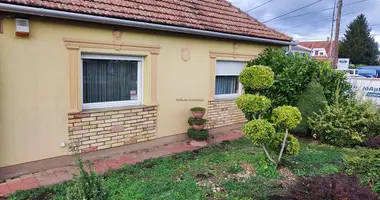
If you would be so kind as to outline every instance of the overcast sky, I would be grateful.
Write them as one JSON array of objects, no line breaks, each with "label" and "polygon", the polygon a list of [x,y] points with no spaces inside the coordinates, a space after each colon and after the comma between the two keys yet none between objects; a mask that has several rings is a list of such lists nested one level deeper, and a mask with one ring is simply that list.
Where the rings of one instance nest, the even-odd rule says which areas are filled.
[{"label": "overcast sky", "polygon": [[[330,35],[332,14],[333,10],[334,0],[323,0],[311,6],[272,21],[266,22],[265,24],[272,28],[274,28],[291,36],[296,40],[326,40]],[[342,12],[341,37],[343,34],[348,24],[360,14],[364,14],[372,27],[372,33],[376,40],[380,43],[380,0],[343,0],[344,7]],[[248,12],[252,16],[262,22],[268,20],[310,4],[319,0],[272,0],[270,3]],[[241,10],[246,11],[267,2],[269,0],[228,0],[233,4],[241,9]],[[293,16],[305,14],[305,13],[313,12],[312,14],[304,15],[299,17],[289,18]]]}]

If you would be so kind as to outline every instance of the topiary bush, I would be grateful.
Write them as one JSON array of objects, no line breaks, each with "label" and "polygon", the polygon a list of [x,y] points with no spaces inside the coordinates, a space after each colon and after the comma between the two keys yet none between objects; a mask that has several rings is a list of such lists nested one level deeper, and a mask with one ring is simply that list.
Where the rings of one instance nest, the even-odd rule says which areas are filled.
[{"label": "topiary bush", "polygon": [[376,109],[374,109],[372,104],[368,103],[362,103],[352,100],[345,102],[336,104],[326,107],[326,109],[313,115],[312,117],[308,118],[308,123],[312,131],[313,136],[325,143],[341,147],[350,147],[362,144],[366,140],[367,136],[372,135],[377,131],[379,124],[374,125],[379,114]]},{"label": "topiary bush", "polygon": [[202,141],[207,140],[207,139],[209,135],[209,131],[204,129],[199,131],[194,130],[193,128],[189,128],[187,133],[190,138],[197,141]]},{"label": "topiary bush", "polygon": [[289,106],[282,106],[274,109],[272,113],[272,120],[274,124],[278,127],[282,127],[286,129],[291,129],[296,127],[300,122],[302,118],[301,115],[300,111],[295,107]]},{"label": "topiary bush", "polygon": [[337,175],[321,176],[316,176],[309,178],[300,178],[294,186],[288,190],[290,191],[287,199],[302,200],[316,200],[318,199],[325,200],[376,200],[377,198],[375,193],[371,192],[371,190],[360,185],[359,180],[355,177],[351,177],[341,174],[335,174]]},{"label": "topiary bush", "polygon": [[264,112],[269,109],[271,105],[271,101],[267,98],[264,96],[255,95],[249,94],[242,94],[236,101],[236,103],[239,109],[241,109],[247,119],[250,120],[257,119],[259,114],[260,115]]},{"label": "topiary bush", "polygon": [[[296,138],[292,135],[288,135],[286,141],[286,145],[283,154],[285,156],[291,156],[298,155],[298,154],[300,150],[300,144]],[[285,138],[285,133],[277,133],[273,139],[270,145],[271,149],[277,153],[280,153],[280,151],[283,141],[284,136]]]},{"label": "topiary bush", "polygon": [[305,136],[311,136],[311,131],[309,126],[307,122],[307,118],[312,116],[313,114],[318,112],[324,109],[327,104],[322,85],[317,82],[314,78],[307,86],[304,92],[301,94],[296,106],[300,111],[302,116],[302,119],[299,125],[294,129],[291,131],[301,134]]},{"label": "topiary bush", "polygon": [[[246,137],[250,139],[254,144],[262,147],[265,155],[271,163],[277,166],[281,159],[286,146],[287,146],[288,134],[288,129],[296,127],[301,119],[301,115],[298,109],[294,107],[288,106],[279,107],[273,110],[272,115],[272,120],[278,129],[285,129],[285,134],[276,136],[274,127],[268,120],[262,119],[264,110],[265,112],[270,106],[270,100],[263,96],[259,96],[260,92],[271,87],[273,83],[273,79],[274,75],[272,71],[269,67],[261,66],[253,66],[247,65],[247,66],[240,75],[239,78],[244,87],[246,94],[239,98],[236,103],[245,115],[247,119],[251,121],[246,124],[243,131]],[[277,161],[273,159],[267,149],[270,145],[273,148],[278,147],[277,143],[273,145],[274,141],[277,141],[280,136],[284,137],[280,146],[281,149],[276,149],[279,153]],[[293,137],[289,139],[290,143],[288,149],[288,153],[296,153],[296,143],[298,142],[296,138]]]},{"label": "topiary bush", "polygon": [[206,109],[202,107],[194,107],[189,110],[191,111],[205,111]]},{"label": "topiary bush", "polygon": [[257,65],[251,65],[248,67],[244,68],[242,72],[240,74],[239,79],[240,83],[244,85],[245,89],[252,90],[258,90],[268,88],[272,86],[274,81],[274,74],[270,67]]},{"label": "topiary bush", "polygon": [[271,141],[275,134],[275,130],[272,124],[265,120],[261,119],[259,120],[254,120],[249,122],[244,126],[243,131],[246,137],[248,137],[253,143],[254,144],[258,146],[263,146],[271,142]]}]

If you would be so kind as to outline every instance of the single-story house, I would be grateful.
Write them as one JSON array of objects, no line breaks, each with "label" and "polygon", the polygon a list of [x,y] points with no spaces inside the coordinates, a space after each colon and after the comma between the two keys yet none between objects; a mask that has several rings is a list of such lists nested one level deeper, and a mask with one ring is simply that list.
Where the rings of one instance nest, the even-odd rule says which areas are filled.
[{"label": "single-story house", "polygon": [[83,0],[79,1],[67,0],[0,0],[0,179],[7,176],[64,164],[73,152],[88,154],[99,152],[105,153],[128,147],[141,148],[185,138],[188,126],[187,119],[190,114],[189,109],[196,106],[207,108],[208,129],[212,130],[219,127],[236,125],[246,122],[244,116],[236,106],[234,100],[242,91],[242,87],[239,83],[237,77],[247,61],[254,58],[267,47],[279,47],[294,45],[292,38],[266,26],[225,0],[129,0]]}]

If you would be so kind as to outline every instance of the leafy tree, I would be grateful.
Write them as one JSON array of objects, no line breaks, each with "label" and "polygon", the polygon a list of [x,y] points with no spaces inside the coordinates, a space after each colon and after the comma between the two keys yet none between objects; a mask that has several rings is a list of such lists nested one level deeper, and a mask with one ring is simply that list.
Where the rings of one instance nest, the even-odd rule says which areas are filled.
[{"label": "leafy tree", "polygon": [[349,24],[343,38],[340,42],[339,51],[339,56],[345,58],[349,58],[353,64],[358,64],[375,65],[377,62],[377,56],[379,53],[378,47],[379,48],[378,44],[375,40],[371,35],[371,29],[365,16],[362,14]]}]

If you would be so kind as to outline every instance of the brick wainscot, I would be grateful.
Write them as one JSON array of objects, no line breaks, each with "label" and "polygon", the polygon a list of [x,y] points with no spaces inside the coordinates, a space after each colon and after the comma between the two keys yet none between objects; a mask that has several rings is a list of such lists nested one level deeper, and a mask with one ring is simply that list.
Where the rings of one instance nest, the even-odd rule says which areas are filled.
[{"label": "brick wainscot", "polygon": [[225,126],[247,122],[247,121],[244,115],[241,110],[237,107],[235,100],[212,100],[214,101],[209,101],[208,106],[208,115],[207,113],[208,119],[208,128],[215,128]]},{"label": "brick wainscot", "polygon": [[150,140],[154,139],[156,135],[157,117],[157,106],[145,106],[143,107],[130,108],[108,111],[91,111],[68,115],[69,121],[68,125],[69,129],[69,145],[71,153],[83,153],[131,144]]}]

